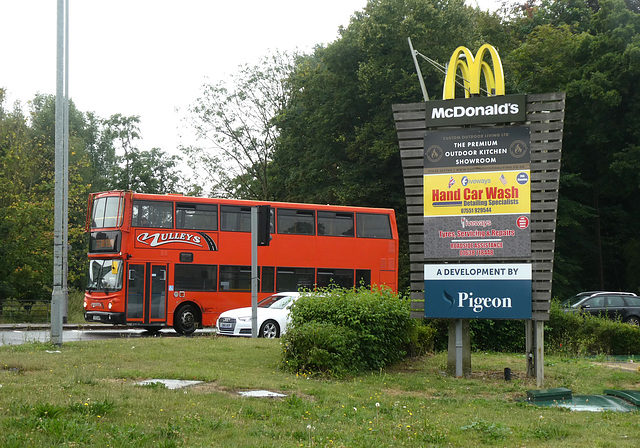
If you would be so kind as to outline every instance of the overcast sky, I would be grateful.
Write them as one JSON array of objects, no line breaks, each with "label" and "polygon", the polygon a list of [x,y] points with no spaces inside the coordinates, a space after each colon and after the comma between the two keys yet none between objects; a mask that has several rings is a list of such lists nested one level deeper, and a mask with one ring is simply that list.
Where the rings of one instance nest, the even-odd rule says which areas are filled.
[{"label": "overcast sky", "polygon": [[[238,71],[238,66],[245,64],[254,65],[271,50],[309,52],[314,45],[330,43],[338,37],[338,27],[347,25],[354,12],[364,8],[367,0],[254,0],[234,1],[212,0],[69,0],[70,36],[69,93],[77,108],[84,112],[92,111],[104,119],[115,113],[140,116],[142,138],[138,148],[145,150],[157,147],[172,153],[177,145],[188,143],[180,140],[181,119],[187,115],[186,109],[199,95],[201,85],[206,82],[214,82]],[[7,88],[9,96],[4,106],[9,109],[17,99],[24,104],[37,93],[56,94],[56,26],[57,0],[0,0],[0,87]],[[473,2],[478,1],[483,9],[495,6],[500,0],[467,0]]]}]

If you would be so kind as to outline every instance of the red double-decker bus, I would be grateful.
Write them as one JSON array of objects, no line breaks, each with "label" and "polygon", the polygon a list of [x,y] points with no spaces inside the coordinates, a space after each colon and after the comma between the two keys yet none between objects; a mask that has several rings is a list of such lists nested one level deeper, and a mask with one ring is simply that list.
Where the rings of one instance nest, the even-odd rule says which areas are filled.
[{"label": "red double-decker bus", "polygon": [[273,293],[335,285],[348,288],[361,285],[384,286],[396,291],[398,278],[398,237],[394,211],[389,209],[199,198],[176,195],[139,194],[127,190],[90,194],[86,229],[90,234],[89,255],[89,279],[83,302],[86,321],[128,325],[152,330],[171,325],[178,333],[191,334],[198,326],[213,326],[222,311],[251,305],[251,208],[258,205],[271,205],[271,245],[258,248],[259,300]]}]

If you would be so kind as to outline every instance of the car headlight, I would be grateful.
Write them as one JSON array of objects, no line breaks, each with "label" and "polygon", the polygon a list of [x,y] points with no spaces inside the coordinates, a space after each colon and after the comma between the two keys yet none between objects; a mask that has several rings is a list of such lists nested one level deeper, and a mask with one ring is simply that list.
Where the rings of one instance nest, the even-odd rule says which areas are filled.
[{"label": "car headlight", "polygon": [[238,321],[246,322],[251,320],[251,316],[247,317],[240,317],[239,316]]}]

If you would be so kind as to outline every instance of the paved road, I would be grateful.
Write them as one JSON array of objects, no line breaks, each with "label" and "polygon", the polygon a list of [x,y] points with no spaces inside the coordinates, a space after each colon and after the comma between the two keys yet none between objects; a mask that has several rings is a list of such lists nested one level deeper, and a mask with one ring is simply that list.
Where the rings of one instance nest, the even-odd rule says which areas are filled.
[{"label": "paved road", "polygon": [[[180,337],[172,328],[164,329],[156,334],[139,329],[132,329],[124,326],[120,327],[87,325],[65,325],[63,332],[63,343],[75,341],[87,341],[120,338],[165,337]],[[25,324],[18,324],[14,325],[0,325],[0,345],[16,345],[33,342],[49,342],[51,338],[50,327],[47,325]],[[201,330],[197,330],[193,336],[209,335],[215,333],[215,329],[211,328]]]}]

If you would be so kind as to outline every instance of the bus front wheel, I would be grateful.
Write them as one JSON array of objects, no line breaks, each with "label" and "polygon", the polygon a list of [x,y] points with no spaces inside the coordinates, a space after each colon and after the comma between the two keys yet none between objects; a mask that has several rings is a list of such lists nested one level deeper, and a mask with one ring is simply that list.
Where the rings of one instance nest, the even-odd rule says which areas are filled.
[{"label": "bus front wheel", "polygon": [[181,334],[188,335],[192,334],[195,331],[198,324],[198,315],[196,309],[193,305],[188,304],[184,305],[177,310],[174,316],[174,327],[175,331]]}]

